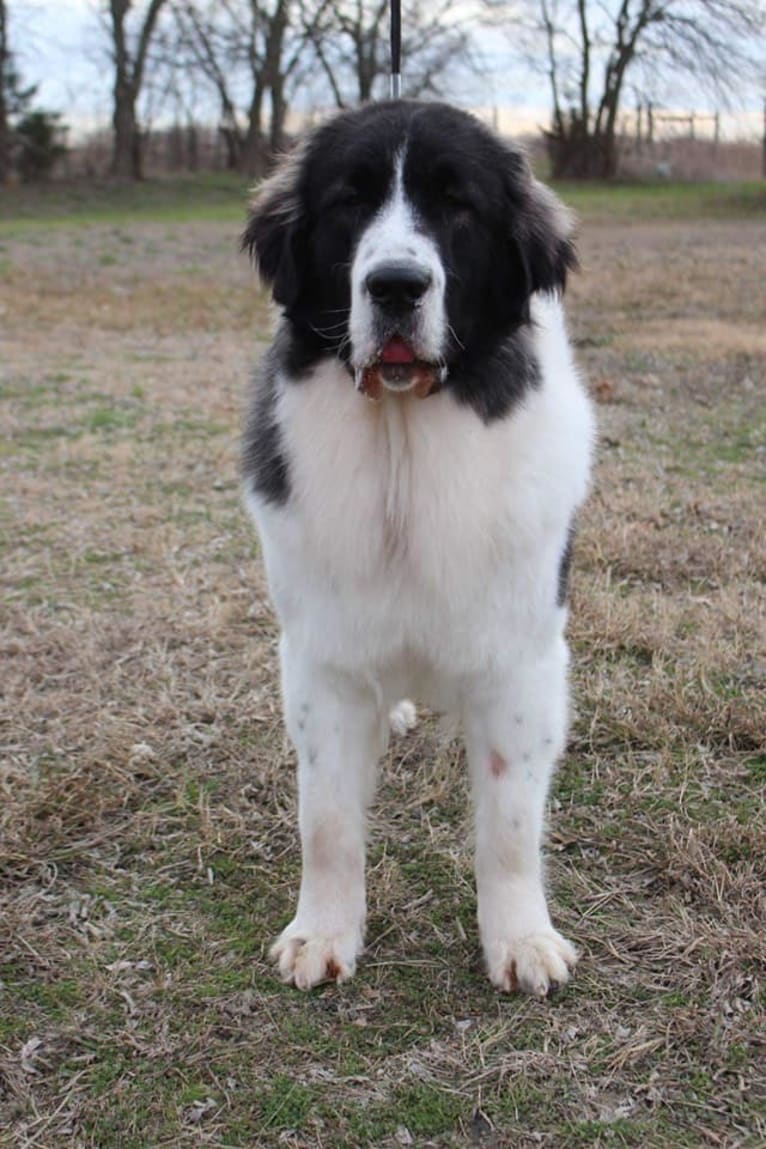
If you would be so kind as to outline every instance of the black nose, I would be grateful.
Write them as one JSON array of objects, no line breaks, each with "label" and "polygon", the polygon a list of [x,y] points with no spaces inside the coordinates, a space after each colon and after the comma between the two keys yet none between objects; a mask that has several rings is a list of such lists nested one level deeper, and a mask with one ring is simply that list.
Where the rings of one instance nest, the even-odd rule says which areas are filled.
[{"label": "black nose", "polygon": [[369,273],[365,281],[365,285],[373,301],[382,308],[393,311],[405,311],[414,308],[425,293],[432,282],[432,276],[429,271],[413,264],[387,263],[379,266]]}]

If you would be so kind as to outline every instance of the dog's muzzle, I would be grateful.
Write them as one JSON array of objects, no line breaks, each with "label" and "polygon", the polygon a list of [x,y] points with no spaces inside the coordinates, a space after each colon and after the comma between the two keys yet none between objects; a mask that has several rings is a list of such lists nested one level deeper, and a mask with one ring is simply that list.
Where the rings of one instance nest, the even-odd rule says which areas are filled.
[{"label": "dog's muzzle", "polygon": [[378,349],[375,357],[356,373],[356,386],[371,399],[380,399],[384,389],[396,393],[413,392],[418,397],[423,398],[439,390],[446,374],[445,369],[417,355],[417,312],[433,280],[432,272],[416,263],[392,261],[379,265],[369,272],[364,281],[364,286],[373,307],[378,338]]}]

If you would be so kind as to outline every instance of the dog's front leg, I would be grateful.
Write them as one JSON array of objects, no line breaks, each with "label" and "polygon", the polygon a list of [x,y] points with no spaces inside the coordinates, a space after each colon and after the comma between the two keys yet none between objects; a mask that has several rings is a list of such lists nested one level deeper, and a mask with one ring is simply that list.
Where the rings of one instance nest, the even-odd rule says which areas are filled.
[{"label": "dog's front leg", "polygon": [[271,948],[271,957],[277,961],[282,978],[306,990],[326,980],[342,981],[352,976],[363,944],[366,907],[365,884],[365,851],[366,807],[372,795],[376,764],[385,747],[386,730],[372,690],[348,676],[291,656],[284,640],[282,648],[283,689],[287,727],[298,754],[299,786],[299,819],[302,853],[302,876],[296,915]]},{"label": "dog's front leg", "polygon": [[573,947],[552,926],[544,893],[541,848],[545,802],[555,760],[565,744],[567,703],[566,648],[563,642],[556,643],[547,657],[521,655],[508,672],[474,692],[465,710],[464,725],[474,793],[476,830],[476,870],[479,928],[489,976],[495,987],[507,991],[518,989],[544,997],[553,986],[565,983],[577,958]]}]

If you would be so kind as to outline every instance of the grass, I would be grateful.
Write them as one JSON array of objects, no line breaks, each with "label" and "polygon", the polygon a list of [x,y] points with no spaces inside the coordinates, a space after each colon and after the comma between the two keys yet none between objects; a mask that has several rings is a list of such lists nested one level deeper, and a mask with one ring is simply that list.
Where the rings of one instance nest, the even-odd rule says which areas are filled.
[{"label": "grass", "polygon": [[612,186],[582,182],[562,182],[555,187],[561,197],[586,220],[595,222],[602,218],[623,223],[638,221],[673,221],[681,219],[713,219],[761,217],[766,213],[766,191],[763,182],[689,183],[655,181],[619,184]]},{"label": "grass", "polygon": [[763,504],[766,224],[733,193],[719,214],[720,187],[684,192],[682,214],[667,204],[671,188],[581,190],[583,266],[570,294],[571,329],[599,405],[601,444],[594,492],[579,528],[570,629],[577,714],[551,802],[547,868],[556,920],[584,955],[571,988],[546,1003],[498,996],[486,984],[477,947],[464,759],[430,719],[390,751],[371,825],[368,950],[354,982],[301,996],[277,982],[265,953],[294,899],[298,877],[293,760],[282,731],[276,675],[276,635],[255,540],[238,505],[237,436],[248,367],[266,338],[267,310],[235,248],[242,194],[224,186],[103,191],[76,206],[53,189],[2,225],[0,409],[4,482],[0,514],[3,685],[0,778],[0,1145],[15,1149],[301,1146],[758,1146],[766,1139],[764,938],[764,575]]},{"label": "grass", "polygon": [[[172,223],[223,219],[237,221],[242,217],[248,186],[246,178],[228,173],[201,173],[196,175],[148,179],[139,184],[127,183],[123,184],[72,182],[0,190],[0,237],[25,231],[30,227],[72,228],[94,223],[118,225],[140,220]],[[128,237],[121,240],[124,247],[132,245]]]}]

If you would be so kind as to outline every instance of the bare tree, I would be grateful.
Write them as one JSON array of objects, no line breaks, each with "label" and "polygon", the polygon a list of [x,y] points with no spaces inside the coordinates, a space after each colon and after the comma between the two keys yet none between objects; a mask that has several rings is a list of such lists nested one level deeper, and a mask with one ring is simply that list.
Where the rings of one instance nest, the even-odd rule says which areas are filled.
[{"label": "bare tree", "polygon": [[174,0],[174,11],[180,35],[181,57],[200,70],[217,96],[220,112],[220,128],[226,142],[229,166],[238,168],[252,176],[262,175],[270,164],[272,156],[284,147],[285,125],[291,92],[306,61],[306,44],[323,12],[330,6],[330,0]]},{"label": "bare tree", "polygon": [[226,20],[215,19],[210,4],[203,5],[190,0],[176,0],[173,7],[178,36],[175,45],[175,61],[178,68],[186,74],[198,72],[215,92],[219,102],[219,127],[227,148],[227,167],[234,170],[238,166],[241,149],[242,135],[237,108],[233,93],[234,73],[241,63],[241,44],[236,33],[230,26],[226,9]]},{"label": "bare tree", "polygon": [[734,89],[748,70],[754,69],[764,27],[763,0],[514,0],[512,7],[506,0],[487,0],[487,8],[502,20],[513,14],[515,35],[522,26],[527,32],[528,57],[544,65],[550,88],[553,121],[547,138],[555,177],[613,178],[618,167],[617,125],[627,77],[643,67],[645,84],[649,88],[670,73],[677,79],[684,75],[712,86],[720,93]]},{"label": "bare tree", "polygon": [[[384,95],[382,81],[389,70],[389,0],[333,0],[319,17],[314,13],[308,36],[338,106],[369,101],[374,95]],[[402,55],[405,62],[405,94],[411,97],[441,93],[446,87],[447,66],[467,65],[471,58],[470,38],[463,23],[455,18],[452,0],[424,0],[418,5],[412,5],[403,27]]]},{"label": "bare tree", "polygon": [[[284,147],[284,126],[287,109],[287,84],[290,76],[300,61],[301,42],[291,44],[288,35],[291,25],[292,6],[289,0],[277,0],[259,7],[258,0],[250,0],[251,18],[249,26],[248,59],[252,81],[251,97],[248,109],[247,128],[243,143],[241,167],[250,176],[263,175],[275,151]],[[263,124],[263,108],[267,92],[270,96],[271,108],[269,132],[266,139]]]},{"label": "bare tree", "polygon": [[[202,77],[218,103],[220,130],[226,145],[228,166],[258,177],[266,172],[274,155],[284,148],[287,113],[294,93],[319,77],[338,107],[383,93],[382,79],[388,72],[388,0],[171,0],[176,35],[173,54],[177,71]],[[464,66],[470,55],[468,33],[450,12],[451,0],[425,0],[408,14],[403,48],[406,61],[406,94],[438,93],[447,72],[447,64]]]},{"label": "bare tree", "polygon": [[150,47],[165,0],[151,0],[137,12],[135,21],[130,20],[131,10],[135,11],[132,0],[108,0],[106,11],[114,70],[113,105],[113,149],[111,171],[115,177],[129,179],[142,179],[142,143],[137,114],[137,105],[145,78]]}]

